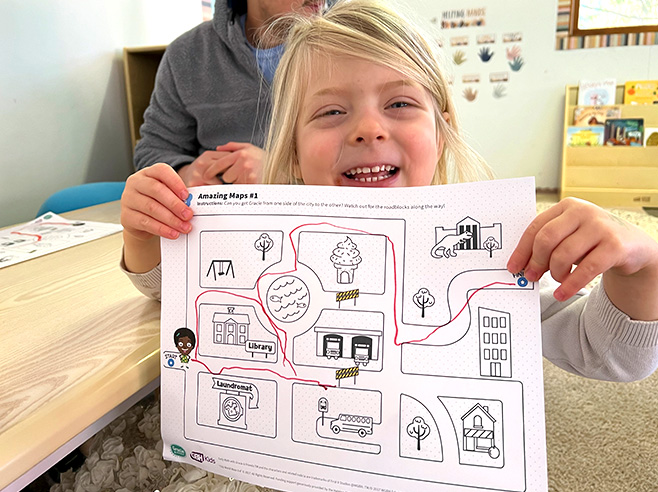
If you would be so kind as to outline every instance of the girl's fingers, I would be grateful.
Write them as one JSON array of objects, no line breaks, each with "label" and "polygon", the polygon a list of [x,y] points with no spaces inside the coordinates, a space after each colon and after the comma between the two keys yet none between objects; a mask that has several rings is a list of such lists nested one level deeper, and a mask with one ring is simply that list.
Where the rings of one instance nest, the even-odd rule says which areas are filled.
[{"label": "girl's fingers", "polygon": [[509,264],[517,268],[516,272],[523,270],[529,281],[537,281],[550,267],[551,258],[554,252],[562,242],[576,232],[581,225],[579,217],[572,214],[564,213],[554,214],[538,215],[538,221],[533,221],[526,231],[511,258]]},{"label": "girl's fingers", "polygon": [[187,221],[182,220],[175,215],[171,210],[156,200],[146,195],[141,195],[140,197],[136,197],[131,209],[127,211],[126,217],[124,221],[124,227],[151,234],[171,238],[178,237],[178,233],[187,233],[191,228],[191,224]]},{"label": "girl's fingers", "polygon": [[181,200],[185,200],[189,193],[183,181],[175,170],[170,166],[166,164],[156,164],[144,169],[144,175],[162,183]]},{"label": "girl's fingers", "polygon": [[536,235],[547,222],[558,216],[561,212],[560,202],[544,212],[536,216],[534,220],[530,223],[522,235],[507,264],[507,269],[513,273],[517,273],[525,269],[532,255]]},{"label": "girl's fingers", "polygon": [[[190,225],[186,217],[191,218],[191,212],[185,204],[179,200],[171,207],[166,204],[145,195],[139,201],[137,210],[144,215],[153,219],[158,222],[182,232],[188,232]],[[181,207],[184,210],[180,211]]]},{"label": "girl's fingers", "polygon": [[169,239],[175,239],[181,234],[175,229],[170,227],[165,224],[137,211],[133,210],[126,214],[124,222],[124,229],[137,237],[140,237],[145,239],[151,236],[157,236]]},{"label": "girl's fingers", "polygon": [[128,178],[122,200],[122,223],[129,232],[137,236],[156,235],[172,239],[178,237],[179,233],[187,233],[191,228],[189,221],[193,215],[192,210],[182,201],[188,197],[188,192],[182,180],[171,166],[163,164],[157,164],[137,173]]},{"label": "girl's fingers", "polygon": [[591,237],[589,231],[581,229],[576,233],[564,239],[555,249],[551,254],[549,262],[549,267],[552,277],[558,282],[563,282],[572,271],[574,264],[578,264],[591,252],[593,248],[598,246],[598,243],[593,243],[589,240]]},{"label": "girl's fingers", "polygon": [[[134,191],[129,196],[129,201],[128,206],[152,216],[153,216],[153,211],[157,210],[156,203],[164,207],[179,218],[185,221],[191,219],[193,213],[183,200],[187,198],[189,194],[182,180],[170,166],[165,166],[170,170],[162,169],[156,169],[151,172],[146,171],[136,186]],[[153,201],[144,200],[143,197],[146,197]]]},{"label": "girl's fingers", "polygon": [[559,301],[565,301],[574,295],[600,274],[608,270],[612,265],[611,259],[605,247],[600,246],[593,249],[564,280],[554,293],[554,297]]}]

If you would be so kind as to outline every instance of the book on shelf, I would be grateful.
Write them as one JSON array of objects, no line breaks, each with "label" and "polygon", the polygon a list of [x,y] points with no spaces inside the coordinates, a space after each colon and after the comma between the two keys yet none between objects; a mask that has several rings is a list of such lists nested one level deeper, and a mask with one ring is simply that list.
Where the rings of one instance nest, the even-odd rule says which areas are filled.
[{"label": "book on shelf", "polygon": [[658,147],[658,128],[649,127],[645,127],[644,132],[644,147]]},{"label": "book on shelf", "polygon": [[580,80],[578,88],[578,97],[577,104],[580,106],[595,106],[614,105],[616,101],[616,79],[607,79],[603,80]]},{"label": "book on shelf", "polygon": [[621,118],[621,105],[613,105],[609,106],[576,106],[574,109],[573,126],[583,126],[604,125],[606,120],[612,118]]},{"label": "book on shelf", "polygon": [[579,126],[571,126],[567,127],[567,140],[566,145],[572,147],[595,146],[601,146],[604,142],[604,126],[596,125],[587,127]]},{"label": "book on shelf", "polygon": [[625,119],[608,119],[605,123],[604,141],[605,145],[618,146],[643,146],[644,119],[640,118],[627,118]]},{"label": "book on shelf", "polygon": [[658,104],[658,80],[644,80],[642,81],[628,81],[625,83],[624,98],[624,104]]}]

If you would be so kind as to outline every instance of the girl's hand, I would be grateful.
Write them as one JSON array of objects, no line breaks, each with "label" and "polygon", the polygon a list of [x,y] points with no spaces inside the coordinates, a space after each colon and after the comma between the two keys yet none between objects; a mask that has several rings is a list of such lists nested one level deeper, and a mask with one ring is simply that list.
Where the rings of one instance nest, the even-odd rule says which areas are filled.
[{"label": "girl's hand", "polygon": [[180,233],[187,233],[192,229],[189,221],[193,215],[192,210],[182,201],[187,198],[188,192],[182,180],[174,170],[167,164],[160,163],[143,169],[132,175],[127,179],[125,188],[121,199],[121,223],[124,228],[124,236],[129,235],[138,240],[147,241],[155,236],[159,236],[171,239],[176,239]]},{"label": "girl's hand", "polygon": [[[601,273],[605,273],[604,286],[611,301],[620,309],[633,318],[639,307],[643,313],[647,312],[641,304],[647,300],[653,305],[658,304],[658,243],[640,229],[588,202],[568,197],[536,217],[523,234],[507,265],[509,271],[514,273],[524,270],[526,279],[536,281],[549,269],[552,277],[562,285],[555,290],[554,297],[561,302],[567,300]],[[573,264],[578,266],[572,271]]]}]

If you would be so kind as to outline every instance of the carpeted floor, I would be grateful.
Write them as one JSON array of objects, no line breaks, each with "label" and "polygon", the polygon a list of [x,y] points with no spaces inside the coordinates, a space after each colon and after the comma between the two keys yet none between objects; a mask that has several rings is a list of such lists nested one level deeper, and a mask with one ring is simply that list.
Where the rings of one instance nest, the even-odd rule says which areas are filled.
[{"label": "carpeted floor", "polygon": [[[567,373],[545,360],[544,373],[549,492],[653,492],[658,491],[658,371],[643,381],[623,384],[590,380]],[[613,213],[644,229],[658,241],[658,218],[641,209],[608,209]],[[554,201],[554,197],[545,196],[538,199],[538,211],[544,210]]]},{"label": "carpeted floor", "polygon": [[[625,384],[595,381],[572,375],[545,361],[544,367],[549,488],[550,492],[645,492],[658,491],[658,373],[640,382]],[[88,457],[84,465],[76,472],[63,473],[61,483],[51,486],[51,492],[151,491],[172,492],[210,491],[227,492],[253,492],[267,490],[258,487],[206,473],[193,467],[162,461],[159,425],[159,391],[132,408],[91,440],[86,447]],[[614,209],[610,211],[642,227],[658,241],[658,219],[641,210]],[[543,211],[554,201],[554,197],[541,195],[537,210]]]}]

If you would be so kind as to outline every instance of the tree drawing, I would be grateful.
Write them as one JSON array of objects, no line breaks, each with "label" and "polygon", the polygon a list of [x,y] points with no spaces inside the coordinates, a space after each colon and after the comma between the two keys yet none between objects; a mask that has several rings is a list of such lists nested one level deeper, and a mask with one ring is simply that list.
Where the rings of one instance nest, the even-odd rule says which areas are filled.
[{"label": "tree drawing", "polygon": [[430,293],[428,289],[424,288],[420,288],[418,292],[413,296],[413,300],[414,304],[421,308],[421,317],[425,318],[424,317],[425,309],[434,305],[435,301],[434,297]]},{"label": "tree drawing", "polygon": [[262,252],[262,260],[265,261],[265,253],[272,248],[274,243],[267,233],[262,233],[259,238],[254,244],[255,249]]},{"label": "tree drawing", "polygon": [[500,244],[491,236],[489,236],[484,242],[482,246],[485,250],[489,251],[490,257],[491,259],[493,250],[501,248]]},{"label": "tree drawing", "polygon": [[411,437],[417,439],[417,450],[420,451],[421,447],[420,448],[421,440],[425,439],[430,433],[430,427],[425,422],[423,418],[416,416],[413,420],[407,427],[407,434]]}]

